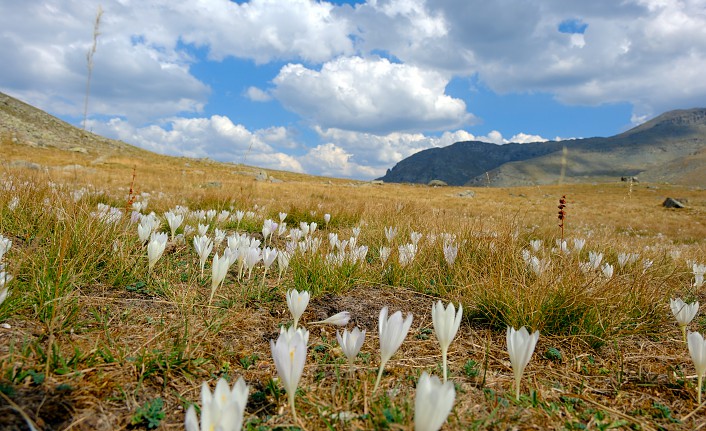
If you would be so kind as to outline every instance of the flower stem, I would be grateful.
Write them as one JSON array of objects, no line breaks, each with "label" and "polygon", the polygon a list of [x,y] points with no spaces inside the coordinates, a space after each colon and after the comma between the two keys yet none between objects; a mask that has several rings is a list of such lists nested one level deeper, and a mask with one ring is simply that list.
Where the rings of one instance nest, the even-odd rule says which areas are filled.
[{"label": "flower stem", "polygon": [[382,361],[380,365],[378,374],[375,385],[373,390],[373,394],[376,392],[379,386],[386,361]]},{"label": "flower stem", "polygon": [[444,383],[448,382],[447,381],[447,349],[443,347],[442,352],[442,359],[443,375]]},{"label": "flower stem", "polygon": [[697,391],[698,395],[697,397],[698,401],[698,405],[700,406],[702,401],[701,388],[702,390],[702,382],[703,376],[701,375],[700,374],[697,378]]},{"label": "flower stem", "polygon": [[289,392],[288,391],[288,396],[291,409],[294,421],[294,422],[298,422],[295,406],[295,402],[296,388],[295,391]]},{"label": "flower stem", "polygon": [[683,340],[686,345],[687,342],[687,336],[686,325],[681,325],[681,329],[683,334]]},{"label": "flower stem", "polygon": [[520,399],[521,378],[521,375],[518,379],[517,377],[515,381],[516,391],[516,400],[519,401]]}]

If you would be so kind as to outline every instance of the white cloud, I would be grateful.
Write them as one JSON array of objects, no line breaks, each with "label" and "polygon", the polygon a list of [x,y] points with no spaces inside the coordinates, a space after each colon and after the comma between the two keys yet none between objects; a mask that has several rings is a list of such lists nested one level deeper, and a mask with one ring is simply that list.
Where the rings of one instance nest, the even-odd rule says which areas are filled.
[{"label": "white cloud", "polygon": [[[562,103],[593,106],[608,103],[632,103],[637,116],[652,115],[671,109],[702,105],[706,97],[706,81],[697,75],[706,68],[706,13],[702,0],[647,0],[568,2],[539,0],[516,1],[450,0],[427,1],[415,0],[380,0],[359,5],[353,10],[344,10],[349,20],[357,24],[358,46],[364,51],[383,51],[407,64],[462,76],[475,76],[492,90],[501,93],[542,91],[552,94]],[[558,26],[568,21],[580,23],[584,33],[561,33]]]},{"label": "white cloud", "polygon": [[469,123],[473,118],[466,110],[466,104],[461,100],[444,94],[448,79],[436,72],[402,64],[393,63],[385,59],[366,59],[359,57],[342,57],[324,64],[319,71],[309,69],[300,64],[289,64],[283,67],[274,81],[275,87],[271,92],[285,107],[324,128],[337,128],[349,130],[385,133],[396,131],[435,130],[457,127]]},{"label": "white cloud", "polygon": [[88,123],[89,129],[96,133],[122,140],[126,142],[157,153],[198,158],[209,158],[226,162],[253,164],[260,167],[298,172],[303,172],[303,168],[296,158],[278,151],[265,141],[284,141],[287,133],[277,129],[268,129],[252,132],[240,124],[235,124],[227,117],[215,115],[209,118],[173,118],[163,125],[153,125],[142,127],[134,127],[127,121],[117,118],[104,122],[92,121]]},{"label": "white cloud", "polygon": [[[0,57],[13,67],[4,67],[0,73],[0,88],[33,104],[48,110],[66,115],[82,116],[87,76],[86,54],[92,46],[91,31],[98,5],[75,1],[54,1],[41,2],[13,2],[0,4]],[[210,89],[190,74],[189,59],[181,53],[145,43],[122,27],[128,16],[116,14],[119,4],[108,3],[101,23],[90,89],[89,114],[120,116],[144,120],[182,112],[201,112]],[[155,28],[143,21],[145,28]]]},{"label": "white cloud", "polygon": [[265,63],[277,59],[301,59],[313,62],[322,62],[337,56],[353,53],[353,44],[349,36],[353,24],[335,14],[335,6],[329,3],[310,0],[254,0],[240,4],[224,0],[205,2],[174,2],[164,0],[163,7],[172,9],[182,19],[189,18],[188,22],[181,23],[179,33],[185,42],[208,47],[210,56],[218,60],[231,56],[254,59],[257,63]]},{"label": "white cloud", "polygon": [[246,91],[246,95],[250,100],[258,102],[266,102],[272,100],[272,96],[265,91],[251,85]]},{"label": "white cloud", "polygon": [[499,132],[494,131],[485,136],[476,136],[464,130],[445,132],[439,136],[428,136],[421,133],[395,133],[379,135],[334,129],[315,129],[322,143],[296,155],[285,153],[303,148],[285,127],[275,127],[251,131],[227,117],[215,115],[207,118],[188,118],[174,117],[162,124],[139,127],[132,126],[127,120],[115,118],[105,122],[89,121],[88,126],[91,131],[121,140],[157,153],[198,158],[209,158],[226,162],[242,163],[270,169],[276,169],[320,175],[364,179],[371,179],[384,175],[385,171],[404,158],[427,148],[447,146],[460,141],[479,140],[501,144],[511,142],[531,142],[545,139],[538,136],[521,133],[506,141]]},{"label": "white cloud", "polygon": [[372,167],[360,165],[351,160],[353,155],[332,143],[321,144],[311,149],[303,156],[298,158],[308,173],[317,175],[368,179],[376,177],[380,175],[380,170]]}]

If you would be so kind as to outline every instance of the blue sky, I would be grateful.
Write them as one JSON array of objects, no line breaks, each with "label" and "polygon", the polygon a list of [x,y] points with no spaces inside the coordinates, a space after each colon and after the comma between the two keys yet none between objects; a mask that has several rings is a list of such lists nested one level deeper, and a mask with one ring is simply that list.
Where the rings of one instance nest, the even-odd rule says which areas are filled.
[{"label": "blue sky", "polygon": [[706,0],[494,0],[370,0],[366,1],[256,0],[232,2],[225,0],[41,0],[19,2],[0,0],[0,90],[79,126],[82,121],[87,70],[86,54],[92,45],[93,24],[99,4],[103,11],[95,54],[87,126],[94,132],[160,153],[211,159],[330,176],[369,179],[381,176],[398,161],[422,149],[474,139],[502,144],[617,134],[663,112],[674,109],[706,106]]}]

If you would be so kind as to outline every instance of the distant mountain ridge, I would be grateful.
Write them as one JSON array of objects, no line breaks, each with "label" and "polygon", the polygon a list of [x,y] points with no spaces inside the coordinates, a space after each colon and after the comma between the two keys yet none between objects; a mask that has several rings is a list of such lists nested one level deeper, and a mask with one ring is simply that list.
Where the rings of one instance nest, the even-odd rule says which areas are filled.
[{"label": "distant mountain ridge", "polygon": [[499,145],[477,141],[458,142],[446,147],[423,150],[399,162],[380,179],[386,182],[428,183],[432,180],[441,180],[450,185],[489,186],[509,186],[551,184],[559,181],[572,182],[614,181],[623,176],[635,176],[648,181],[673,183],[706,187],[706,119],[706,108],[670,111],[625,132],[611,137],[599,137],[571,140]]}]

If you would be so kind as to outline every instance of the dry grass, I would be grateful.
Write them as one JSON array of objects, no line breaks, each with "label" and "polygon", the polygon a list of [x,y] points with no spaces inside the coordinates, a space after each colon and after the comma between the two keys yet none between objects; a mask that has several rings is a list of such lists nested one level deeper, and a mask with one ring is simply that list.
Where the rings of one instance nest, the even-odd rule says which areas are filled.
[{"label": "dry grass", "polygon": [[[26,429],[29,419],[40,429],[139,429],[148,423],[131,424],[138,410],[159,397],[164,403],[160,429],[182,429],[185,408],[199,399],[200,382],[243,376],[251,389],[246,414],[247,429],[412,429],[415,384],[422,371],[439,373],[440,354],[432,329],[430,310],[433,300],[463,302],[466,317],[449,353],[450,378],[457,384],[456,405],[444,429],[697,429],[705,425],[703,409],[696,405],[694,368],[667,306],[671,295],[704,302],[704,292],[693,289],[686,260],[706,261],[705,192],[663,185],[600,184],[475,190],[473,199],[455,196],[466,189],[366,183],[270,172],[283,183],[256,182],[253,168],[135,153],[101,157],[52,149],[33,149],[3,141],[0,150],[6,157],[1,176],[16,188],[0,190],[0,233],[14,241],[5,259],[13,275],[12,296],[0,308],[0,321],[11,325],[0,333],[0,419],[4,429]],[[147,274],[145,253],[137,243],[135,226],[123,221],[114,226],[101,223],[90,215],[99,201],[124,209],[134,168],[136,192],[150,192],[149,209],[160,214],[178,203],[194,209],[258,209],[258,219],[240,227],[257,232],[263,219],[287,211],[287,222],[318,221],[325,252],[328,231],[348,239],[354,226],[363,225],[359,243],[370,246],[367,264],[335,270],[325,266],[323,256],[294,259],[281,284],[271,274],[261,288],[261,267],[251,282],[237,282],[231,272],[211,307],[207,306],[210,280],[200,276],[192,246],[172,244],[152,274]],[[309,289],[315,295],[301,322],[311,322],[345,309],[353,313],[352,323],[369,330],[355,376],[351,379],[331,327],[310,326],[309,356],[297,400],[301,423],[293,424],[270,354],[269,342],[290,319],[284,299],[287,288]],[[407,241],[410,231],[455,233],[462,244],[456,264],[449,268],[440,252],[440,243],[422,245],[412,266],[400,268],[394,251],[386,271],[377,259],[385,225],[399,227],[397,245]],[[372,394],[378,362],[377,315],[383,305],[415,315],[411,332],[386,369],[380,392]],[[529,325],[543,333],[523,381],[522,398],[516,402],[504,337],[504,325]],[[646,272],[639,264],[618,271],[610,281],[578,271],[578,261],[586,261],[588,250],[601,251],[614,264],[618,252],[637,252],[655,262]],[[555,209],[562,194],[567,196],[566,238],[587,238],[586,251],[564,257],[549,250],[559,235]],[[528,269],[519,255],[530,239],[544,239],[543,256],[551,257],[552,267],[539,276]],[[667,210],[659,205],[666,196],[688,198],[689,209]],[[38,170],[10,167],[15,160],[32,161],[50,169]],[[104,194],[87,194],[74,204],[70,191],[84,187]],[[332,417],[339,412],[352,412],[354,418],[344,423]],[[690,328],[703,332],[706,321],[700,314]],[[323,227],[323,213],[333,214],[330,226]],[[7,205],[16,196],[21,204],[12,212]],[[84,168],[59,169],[70,164]]]}]

